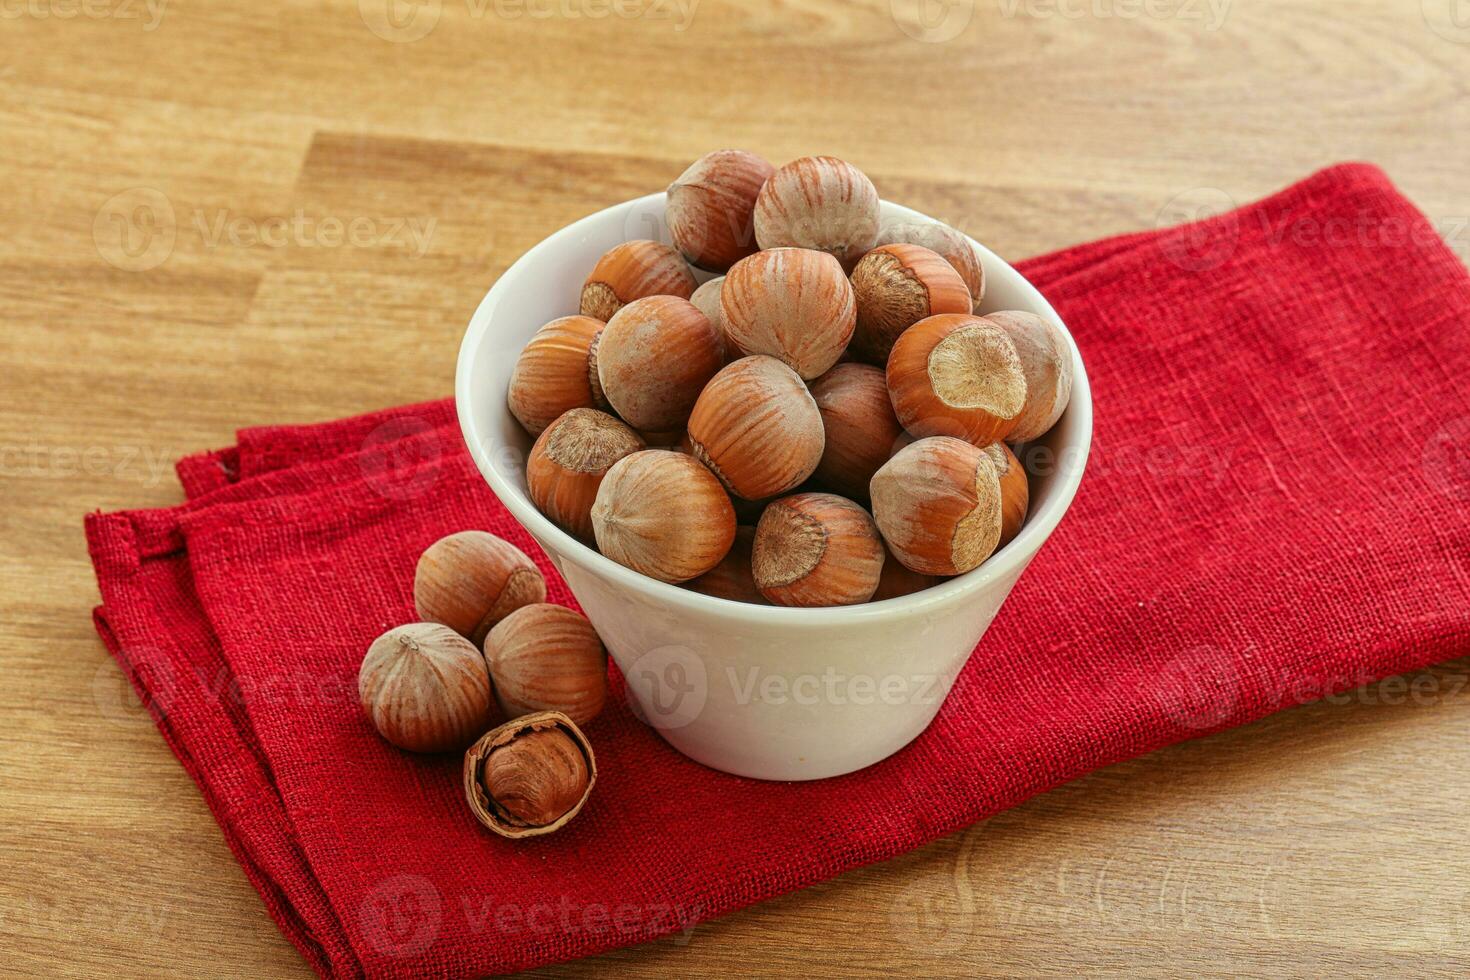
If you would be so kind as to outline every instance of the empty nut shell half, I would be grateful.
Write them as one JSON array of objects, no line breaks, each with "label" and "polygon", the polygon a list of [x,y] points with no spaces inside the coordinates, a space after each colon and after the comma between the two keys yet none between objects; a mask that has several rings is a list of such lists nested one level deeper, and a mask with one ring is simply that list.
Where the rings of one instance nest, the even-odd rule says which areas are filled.
[{"label": "empty nut shell half", "polygon": [[477,821],[495,833],[506,838],[522,838],[554,833],[575,818],[587,801],[596,782],[596,762],[590,743],[574,722],[559,712],[551,711],[522,716],[487,732],[465,752],[463,778],[467,802]]}]

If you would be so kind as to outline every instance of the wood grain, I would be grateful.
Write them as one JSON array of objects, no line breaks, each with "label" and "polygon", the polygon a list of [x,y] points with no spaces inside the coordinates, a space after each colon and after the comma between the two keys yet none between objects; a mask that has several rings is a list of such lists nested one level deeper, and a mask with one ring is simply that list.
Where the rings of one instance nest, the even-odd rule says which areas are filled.
[{"label": "wood grain", "polygon": [[[306,975],[307,968],[270,922],[205,807],[92,633],[88,612],[97,599],[79,525],[85,511],[175,503],[171,461],[187,451],[228,442],[237,425],[322,419],[448,393],[459,332],[486,286],[526,248],[571,218],[662,186],[700,152],[740,145],[778,161],[813,151],[840,154],[867,169],[887,196],[949,219],[1012,258],[1178,218],[1178,201],[1246,202],[1330,162],[1361,157],[1382,164],[1465,256],[1470,250],[1463,172],[1470,122],[1470,37],[1440,0],[1180,0],[1144,6],[1121,0],[788,0],[634,4],[641,17],[600,16],[597,1],[421,0],[386,20],[385,0],[286,0],[278,5],[120,0],[20,0],[1,7],[0,297],[8,320],[0,338],[0,656],[6,683],[0,686],[0,943],[7,975]],[[1458,662],[1108,769],[904,857],[637,948],[541,971],[545,975],[1033,975],[1465,975],[1470,969],[1470,886],[1464,816],[1470,803],[1470,663]],[[349,242],[331,234],[332,220],[364,232]]]}]

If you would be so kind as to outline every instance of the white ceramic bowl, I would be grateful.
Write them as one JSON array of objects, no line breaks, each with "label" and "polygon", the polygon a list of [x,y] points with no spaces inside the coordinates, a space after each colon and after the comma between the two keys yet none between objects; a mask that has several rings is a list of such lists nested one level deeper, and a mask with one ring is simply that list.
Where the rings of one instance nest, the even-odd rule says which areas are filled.
[{"label": "white ceramic bowl", "polygon": [[[1063,516],[1080,482],[1091,439],[1092,407],[1087,375],[1069,334],[1076,378],[1068,410],[1054,429],[1035,445],[1049,449],[1047,472],[1032,475],[1030,513],[1020,534],[977,569],[918,594],[858,606],[810,609],[757,606],[715,598],[651,579],[609,560],[556,527],[540,514],[527,495],[523,461],[532,442],[507,409],[506,390],[518,354],[537,328],[556,317],[576,313],[581,284],[599,257],[616,244],[639,237],[669,241],[663,221],[663,193],[610,207],[559,230],[526,253],[490,289],[470,322],[459,356],[455,389],[459,421],[472,456],[494,492],[551,556],[627,679],[631,706],[678,751],[706,765],[738,775],[774,780],[805,780],[839,775],[870,765],[902,748],[925,729],[1014,584]],[[988,281],[984,310],[1025,309],[1061,325],[1061,320],[1041,294],[1010,266],[977,243]],[[916,212],[884,202],[883,219],[929,220]]]}]

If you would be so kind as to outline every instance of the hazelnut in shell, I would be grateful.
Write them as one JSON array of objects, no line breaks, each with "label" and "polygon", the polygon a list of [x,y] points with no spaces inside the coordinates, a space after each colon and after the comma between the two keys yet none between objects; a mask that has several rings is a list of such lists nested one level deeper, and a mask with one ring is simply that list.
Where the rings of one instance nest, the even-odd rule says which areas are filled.
[{"label": "hazelnut in shell", "polygon": [[987,315],[985,319],[998,325],[1010,339],[1018,354],[1027,389],[1026,403],[1007,438],[1015,442],[1029,441],[1045,434],[1056,423],[1067,407],[1073,383],[1073,364],[1070,350],[1059,328],[1041,317],[1022,311],[1002,311]]},{"label": "hazelnut in shell", "polygon": [[762,158],[742,150],[727,149],[714,151],[700,158],[667,188],[666,220],[675,246],[694,266],[721,273],[741,259],[757,250],[753,225],[753,213],[758,193],[775,168]]},{"label": "hazelnut in shell", "polygon": [[900,451],[876,473],[870,486],[874,519],[893,555],[910,570],[927,575],[958,575],[978,567],[998,546],[1002,531],[1002,492],[994,464],[985,451],[965,441],[943,436],[922,439]]},{"label": "hazelnut in shell", "polygon": [[430,753],[462,749],[484,731],[492,716],[491,682],[480,653],[472,643],[444,625],[417,622],[390,630],[372,642],[360,667],[358,685],[362,709],[379,733],[392,744],[407,751]]},{"label": "hazelnut in shell", "polygon": [[734,601],[763,605],[769,604],[755,584],[751,561],[755,527],[741,524],[737,528],[735,540],[729,552],[721,562],[703,575],[684,583],[687,588],[700,593]]},{"label": "hazelnut in shell", "polygon": [[822,419],[812,395],[794,371],[771,356],[755,355],[736,361],[719,372],[701,393],[689,420],[688,431],[693,458],[707,466],[730,493],[747,500],[758,500],[789,492],[811,475],[822,458],[824,439]]},{"label": "hazelnut in shell", "polygon": [[727,555],[735,539],[736,517],[726,492],[710,471],[689,455],[669,450],[644,450],[625,457],[611,467],[600,486],[591,514],[597,546],[606,557],[652,578],[671,583],[687,581],[711,570]]},{"label": "hazelnut in shell", "polygon": [[707,382],[724,364],[724,342],[719,330],[687,299],[661,295],[635,300],[619,310],[605,326],[597,348],[596,365],[605,396],[622,419],[635,429],[651,433],[670,433],[683,429],[695,401]]},{"label": "hazelnut in shell", "polygon": [[595,345],[604,325],[602,321],[586,316],[566,316],[552,321],[539,329],[519,355],[510,380],[507,399],[511,412],[531,436],[537,436],[554,420],[573,408],[608,408],[595,367]]},{"label": "hazelnut in shell", "polygon": [[808,249],[781,248],[754,254],[736,264],[727,275],[721,291],[721,308],[725,333],[745,354],[764,354],[778,358],[805,379],[816,378],[839,360],[851,339],[856,322],[856,305],[851,285],[833,256]]},{"label": "hazelnut in shell", "polygon": [[938,221],[916,222],[901,221],[883,226],[878,237],[878,245],[905,243],[920,245],[941,255],[958,273],[966,284],[973,304],[972,312],[978,312],[985,293],[985,274],[979,255],[966,235],[946,224]]},{"label": "hazelnut in shell", "polygon": [[879,584],[886,551],[869,512],[850,500],[829,493],[800,493],[776,501],[766,508],[757,527],[752,551],[752,566],[755,583],[765,597],[777,605],[813,607],[857,604],[870,600]]},{"label": "hazelnut in shell", "polygon": [[687,299],[696,288],[695,278],[680,253],[670,246],[649,240],[633,240],[614,247],[600,258],[585,282],[581,294],[580,313],[607,322],[623,306],[637,299],[658,295],[669,295]]},{"label": "hazelnut in shell", "polygon": [[484,653],[496,699],[508,719],[543,711],[559,711],[581,726],[591,722],[601,711],[607,696],[607,655],[599,636],[584,615],[563,606],[541,603],[522,607],[496,625],[485,639]]},{"label": "hazelnut in shell", "polygon": [[972,313],[972,304],[968,289],[957,271],[938,254],[920,245],[899,243],[879,246],[868,252],[858,263],[851,276],[856,302],[856,326],[851,345],[852,352],[861,359],[877,365],[886,365],[892,346],[899,336],[912,325],[932,315],[948,313]]},{"label": "hazelnut in shell", "polygon": [[452,534],[438,540],[422,553],[414,573],[414,602],[417,615],[424,621],[443,624],[478,645],[492,626],[520,606],[545,601],[545,581],[537,565],[518,547],[486,531],[470,530]]},{"label": "hazelnut in shell", "polygon": [[593,541],[591,510],[599,486],[608,469],[618,460],[645,447],[644,440],[624,423],[605,413],[584,407],[567,412],[550,425],[536,440],[528,457],[526,472],[529,495],[540,511],[558,526],[586,542]]},{"label": "hazelnut in shell", "polygon": [[795,159],[776,170],[766,181],[756,200],[754,216],[756,239],[762,250],[788,246],[828,252],[848,271],[875,244],[879,228],[880,203],[878,193],[866,175],[850,163],[828,155]]},{"label": "hazelnut in shell", "polygon": [[1024,522],[1029,506],[1029,485],[1027,473],[1013,452],[1004,442],[988,444],[983,450],[989,456],[997,474],[1001,493],[1001,532],[997,547],[1001,547],[1014,539]]},{"label": "hazelnut in shell", "polygon": [[1019,354],[1005,330],[989,319],[966,314],[940,314],[924,319],[904,332],[895,343],[885,369],[891,400],[900,423],[915,437],[943,435],[962,438],[978,446],[1006,438],[1012,432],[1027,401],[1027,384]]},{"label": "hazelnut in shell", "polygon": [[942,579],[937,576],[923,574],[910,570],[894,557],[890,549],[883,565],[878,586],[870,601],[875,602],[916,593],[940,583]]},{"label": "hazelnut in shell", "polygon": [[582,810],[597,780],[596,762],[590,743],[572,720],[557,712],[547,711],[516,718],[482,735],[464,755],[463,776],[466,799],[476,820],[497,835],[513,839],[549,834],[565,826]]},{"label": "hazelnut in shell", "polygon": [[895,452],[910,441],[899,424],[893,410],[883,369],[864,364],[845,362],[838,364],[811,384],[810,390],[823,422],[825,440],[823,454],[813,476],[816,483],[852,500],[866,502],[872,476]]},{"label": "hazelnut in shell", "polygon": [[719,332],[724,342],[726,363],[736,360],[745,355],[729,336],[728,332],[725,328],[721,306],[723,286],[726,277],[722,275],[711,279],[700,285],[689,300],[706,315]]}]

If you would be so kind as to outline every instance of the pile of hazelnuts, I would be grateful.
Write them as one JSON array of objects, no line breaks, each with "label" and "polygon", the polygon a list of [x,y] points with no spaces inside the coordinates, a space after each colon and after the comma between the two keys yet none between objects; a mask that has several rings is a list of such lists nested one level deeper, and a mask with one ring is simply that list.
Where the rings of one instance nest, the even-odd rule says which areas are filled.
[{"label": "pile of hazelnuts", "polygon": [[[1059,327],[1025,311],[977,313],[986,289],[981,260],[965,235],[937,221],[881,225],[878,191],[861,170],[835,157],[804,157],[777,169],[749,152],[720,149],[698,160],[668,187],[665,219],[673,243],[631,240],[604,253],[584,282],[579,313],[545,324],[523,349],[509,383],[508,407],[535,440],[526,465],[529,496],[549,520],[617,562],[653,578],[731,600],[792,606],[850,605],[912,593],[975,568],[1018,533],[1028,508],[1028,476],[1008,444],[1038,439],[1054,425],[1067,405],[1072,383],[1071,351]],[[692,267],[721,275],[699,284]]]}]

